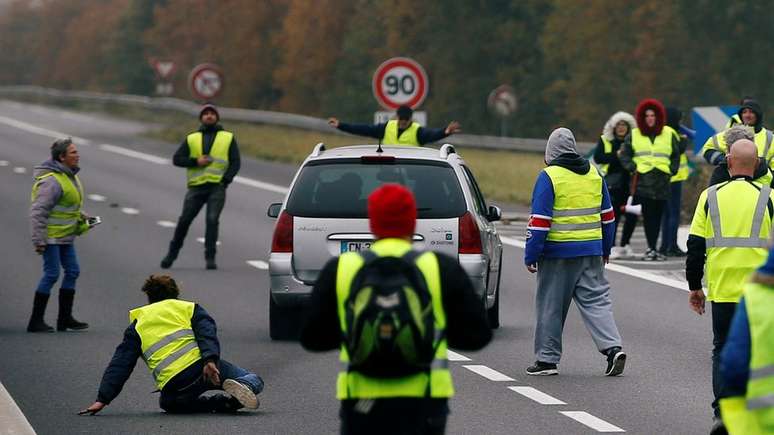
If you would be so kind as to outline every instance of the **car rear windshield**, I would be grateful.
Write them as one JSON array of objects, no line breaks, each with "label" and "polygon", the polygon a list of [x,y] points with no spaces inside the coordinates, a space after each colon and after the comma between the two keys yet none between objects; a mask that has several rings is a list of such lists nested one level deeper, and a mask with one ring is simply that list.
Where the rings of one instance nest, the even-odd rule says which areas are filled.
[{"label": "car rear windshield", "polygon": [[367,199],[370,193],[382,184],[389,183],[398,183],[404,185],[414,193],[417,204],[418,218],[433,219],[459,217],[465,213],[466,207],[462,191],[452,166],[442,162],[411,160],[398,160],[388,163],[362,163],[359,159],[310,162],[301,172],[290,195],[286,209],[291,215],[303,217],[342,218],[367,218]]}]

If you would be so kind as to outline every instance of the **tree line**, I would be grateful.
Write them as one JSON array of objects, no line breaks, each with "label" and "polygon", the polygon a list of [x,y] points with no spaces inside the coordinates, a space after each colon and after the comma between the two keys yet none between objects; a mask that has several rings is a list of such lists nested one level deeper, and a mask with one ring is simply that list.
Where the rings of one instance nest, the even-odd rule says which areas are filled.
[{"label": "tree line", "polygon": [[744,95],[756,96],[766,110],[774,95],[774,80],[770,80],[774,1],[683,0],[623,2],[611,0],[309,0],[16,0],[0,10],[0,85],[32,84],[57,88],[153,95],[156,81],[148,59],[174,60],[179,69],[172,79],[177,97],[190,98],[186,78],[192,66],[210,61],[224,70],[225,86],[217,104],[246,108],[285,111],[323,117],[332,115],[358,122],[369,122],[378,108],[371,91],[371,78],[378,64],[393,56],[409,56],[422,64],[430,77],[430,93],[423,105],[431,125],[441,125],[452,119],[459,120],[467,133],[498,134],[501,121],[487,109],[487,94],[501,83],[514,87],[519,99],[519,110],[505,122],[512,136],[543,137],[558,124],[572,128],[580,139],[594,140],[609,115],[618,110],[632,111],[640,98],[653,97],[687,112],[692,106],[734,104]]}]

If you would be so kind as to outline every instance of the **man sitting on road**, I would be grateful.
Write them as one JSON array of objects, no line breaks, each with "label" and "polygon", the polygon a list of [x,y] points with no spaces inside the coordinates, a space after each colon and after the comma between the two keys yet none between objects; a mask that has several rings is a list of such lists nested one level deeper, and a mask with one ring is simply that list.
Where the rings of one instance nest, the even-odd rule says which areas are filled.
[{"label": "man sitting on road", "polygon": [[419,146],[434,142],[461,131],[460,124],[455,121],[450,122],[445,129],[440,128],[434,129],[422,127],[417,122],[412,122],[413,110],[407,106],[400,106],[397,110],[397,120],[393,119],[385,123],[371,125],[361,124],[348,124],[340,122],[336,117],[329,118],[328,124],[338,129],[352,134],[376,138],[384,145],[396,145]]},{"label": "man sitting on road", "polygon": [[[96,401],[78,414],[96,414],[117,397],[131,374],[138,358],[142,357],[149,369],[160,392],[160,407],[170,413],[234,412],[243,407],[254,409],[258,408],[259,402],[256,396],[263,390],[264,383],[260,377],[220,358],[220,346],[217,336],[215,321],[200,305],[178,299],[179,289],[174,279],[167,275],[150,275],[141,290],[147,295],[149,304],[129,311],[130,326],[126,329],[122,343],[118,346],[103,376]],[[211,390],[226,391],[210,395],[202,394]]]}]

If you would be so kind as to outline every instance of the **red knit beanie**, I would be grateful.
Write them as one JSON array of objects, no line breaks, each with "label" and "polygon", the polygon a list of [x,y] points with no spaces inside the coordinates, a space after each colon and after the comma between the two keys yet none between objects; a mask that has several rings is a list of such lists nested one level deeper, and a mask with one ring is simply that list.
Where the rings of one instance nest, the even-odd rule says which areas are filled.
[{"label": "red knit beanie", "polygon": [[417,215],[415,199],[411,191],[399,184],[390,183],[383,185],[372,192],[368,199],[368,213],[371,232],[378,238],[396,237],[400,238],[413,236]]}]

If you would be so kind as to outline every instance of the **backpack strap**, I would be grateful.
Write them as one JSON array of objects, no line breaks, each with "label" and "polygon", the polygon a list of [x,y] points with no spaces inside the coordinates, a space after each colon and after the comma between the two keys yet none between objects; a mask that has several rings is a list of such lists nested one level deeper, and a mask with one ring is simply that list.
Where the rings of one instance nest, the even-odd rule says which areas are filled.
[{"label": "backpack strap", "polygon": [[424,254],[425,252],[426,251],[421,251],[413,250],[414,249],[410,250],[405,254],[404,254],[402,258],[408,262],[412,264],[415,264],[417,258]]},{"label": "backpack strap", "polygon": [[367,264],[371,263],[380,257],[375,253],[369,249],[370,250],[360,251],[359,254],[364,261],[364,266]]}]

